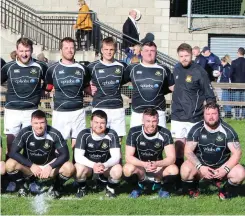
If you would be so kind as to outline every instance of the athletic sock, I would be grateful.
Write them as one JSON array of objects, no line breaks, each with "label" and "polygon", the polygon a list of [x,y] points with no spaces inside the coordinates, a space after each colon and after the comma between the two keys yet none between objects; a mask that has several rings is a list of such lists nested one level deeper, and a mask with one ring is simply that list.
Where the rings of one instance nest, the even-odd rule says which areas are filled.
[{"label": "athletic sock", "polygon": [[[178,174],[175,181],[176,181],[176,190],[179,190],[177,189],[182,188],[182,183],[180,174]],[[183,164],[184,160],[184,158],[176,158],[176,160],[175,164],[178,168],[179,169],[179,173],[180,173],[180,169],[182,164]]]},{"label": "athletic sock", "polygon": [[86,179],[77,179],[76,181],[78,184],[79,188],[85,189],[86,187]]},{"label": "athletic sock", "polygon": [[116,180],[111,178],[110,176],[108,179],[107,188],[110,192],[115,193],[115,187],[116,189],[119,185],[120,180]]},{"label": "athletic sock", "polygon": [[69,178],[70,177],[67,177],[61,174],[60,174],[56,176],[54,182],[55,180],[54,185],[54,186],[56,189],[60,189],[65,183]]},{"label": "athletic sock", "polygon": [[175,184],[178,177],[178,175],[169,175],[164,177],[163,176],[163,181],[162,188],[163,190],[170,191],[174,189],[174,184]]},{"label": "athletic sock", "polygon": [[186,181],[182,180],[183,191],[184,193],[188,193],[190,190],[194,190],[194,191],[198,189],[198,187],[199,181],[195,180],[188,180]]}]

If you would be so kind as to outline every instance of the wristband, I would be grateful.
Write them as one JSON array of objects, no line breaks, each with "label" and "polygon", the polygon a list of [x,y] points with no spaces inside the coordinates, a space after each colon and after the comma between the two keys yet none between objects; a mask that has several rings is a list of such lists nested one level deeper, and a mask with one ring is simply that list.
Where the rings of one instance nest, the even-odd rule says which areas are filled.
[{"label": "wristband", "polygon": [[230,172],[230,168],[228,166],[224,166],[225,171],[228,173]]},{"label": "wristband", "polygon": [[201,168],[202,164],[200,163],[196,165],[196,169],[199,170]]}]

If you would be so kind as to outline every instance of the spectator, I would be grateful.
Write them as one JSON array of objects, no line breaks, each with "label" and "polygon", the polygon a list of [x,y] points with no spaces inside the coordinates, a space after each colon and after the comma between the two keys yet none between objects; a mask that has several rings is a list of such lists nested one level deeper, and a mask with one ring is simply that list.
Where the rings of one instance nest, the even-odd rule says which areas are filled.
[{"label": "spectator", "polygon": [[211,52],[210,53],[210,48],[207,46],[205,46],[202,51],[203,56],[205,56],[207,60],[207,63],[209,67],[207,68],[206,69],[208,73],[210,80],[211,81],[215,81],[215,77],[213,76],[213,72],[214,70],[218,70],[219,72],[219,68],[221,64],[221,63],[219,59],[216,55]]},{"label": "spectator", "polygon": [[78,3],[78,4],[80,7],[78,17],[76,23],[73,27],[73,28],[77,30],[76,32],[77,46],[77,50],[81,50],[81,40],[84,39],[85,35],[87,36],[87,39],[85,48],[87,51],[90,46],[91,41],[92,23],[91,16],[89,12],[89,8],[85,1],[86,0],[79,0]]},{"label": "spectator", "polygon": [[12,60],[16,60],[16,57],[17,55],[15,50],[11,52],[10,55],[10,56]]},{"label": "spectator", "polygon": [[6,64],[5,60],[1,58],[1,68]]},{"label": "spectator", "polygon": [[200,49],[198,46],[195,46],[194,48],[193,46],[192,53],[195,58],[194,62],[198,64],[203,68],[206,70],[207,68],[207,59],[201,54]]},{"label": "spectator", "polygon": [[[219,82],[222,83],[229,83],[231,82],[230,77],[231,73],[231,66],[228,61],[230,60],[229,56],[227,55],[226,55],[222,58],[221,59],[221,74]],[[231,94],[230,90],[226,89],[223,89],[222,92],[221,100],[224,101],[231,101]],[[231,106],[225,105],[224,104],[223,109],[225,113],[225,117],[231,117]]]},{"label": "spectator", "polygon": [[[123,26],[123,48],[125,49],[129,47],[131,47],[136,44],[139,39],[139,29],[137,25],[136,19],[137,15],[137,11],[136,10],[132,10],[129,12],[129,16],[128,18],[125,22]],[[136,40],[129,39],[132,38]],[[130,37],[127,37],[128,36]]]},{"label": "spectator", "polygon": [[154,42],[155,38],[154,34],[150,33],[145,34],[147,35],[140,41],[143,45],[145,42]]},{"label": "spectator", "polygon": [[[232,61],[231,68],[231,82],[234,83],[245,83],[245,59],[244,57],[245,53],[245,49],[241,47],[238,50],[237,54],[238,58],[236,60]],[[234,94],[232,98],[235,101],[245,101],[245,91],[241,89],[236,89],[238,90],[234,90]],[[245,108],[240,109],[240,110],[237,108],[235,108],[235,118],[237,118],[241,119],[245,117]]]},{"label": "spectator", "polygon": [[127,58],[126,56],[126,60],[125,60],[127,64],[131,64],[132,62],[132,58],[134,62],[135,63],[139,63],[141,59],[141,46],[137,44],[138,45],[136,45],[133,47],[128,48],[126,52]]},{"label": "spectator", "polygon": [[41,53],[37,55],[37,60],[42,61],[48,63],[48,59],[45,57],[44,53]]}]

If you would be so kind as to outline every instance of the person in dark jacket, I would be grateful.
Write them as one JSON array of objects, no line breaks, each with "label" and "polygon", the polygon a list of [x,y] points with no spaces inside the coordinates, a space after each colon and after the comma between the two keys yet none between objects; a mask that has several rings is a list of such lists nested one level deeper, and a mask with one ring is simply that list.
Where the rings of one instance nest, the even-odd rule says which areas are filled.
[{"label": "person in dark jacket", "polygon": [[[231,82],[234,83],[245,83],[245,59],[244,57],[245,53],[245,49],[241,47],[240,46],[237,53],[238,57],[236,60],[232,61],[231,68]],[[245,91],[243,90],[238,89],[232,92],[234,92],[232,99],[235,101],[245,101]],[[242,109],[236,108],[235,109],[235,118],[237,118],[241,119],[245,117],[245,108],[243,107]]]},{"label": "person in dark jacket", "polygon": [[[128,18],[125,22],[123,26],[123,48],[125,49],[133,46],[138,43],[135,41],[139,41],[139,29],[137,25],[136,19],[137,15],[137,11],[133,10],[132,9],[129,13],[129,17]],[[130,39],[129,37],[136,39],[134,40]],[[128,37],[126,36],[130,36]]]},{"label": "person in dark jacket", "polygon": [[[231,75],[231,66],[228,61],[229,61],[225,55],[222,59],[221,57],[221,73],[219,81],[221,83],[231,83],[230,77]],[[222,92],[221,100],[224,101],[231,101],[231,94],[230,90],[226,89],[223,89]],[[225,113],[225,117],[231,117],[231,106],[225,105],[224,104],[223,109]]]},{"label": "person in dark jacket", "polygon": [[206,70],[207,66],[207,59],[201,54],[200,49],[198,46],[194,46],[196,47],[193,47],[192,52],[193,56],[196,57],[194,61],[194,62],[198,64]]},{"label": "person in dark jacket", "polygon": [[1,68],[6,64],[5,60],[1,58]]},{"label": "person in dark jacket", "polygon": [[210,48],[207,46],[205,46],[202,51],[203,56],[206,57],[207,61],[208,68],[207,66],[206,70],[208,73],[210,80],[211,81],[215,81],[215,77],[213,76],[213,72],[214,70],[218,70],[219,71],[221,63],[219,57],[217,56],[211,52],[210,53]]},{"label": "person in dark jacket", "polygon": [[[183,43],[178,47],[177,51],[179,58],[179,63],[175,67],[173,71],[173,75],[175,83],[174,90],[172,95],[171,130],[172,135],[175,140],[176,152],[176,164],[179,168],[184,160],[184,148],[186,141],[187,134],[194,124],[202,120],[203,118],[203,105],[205,100],[207,102],[216,101],[216,99],[206,71],[199,65],[192,61],[192,48],[189,44]],[[180,178],[179,181],[180,184]]]}]

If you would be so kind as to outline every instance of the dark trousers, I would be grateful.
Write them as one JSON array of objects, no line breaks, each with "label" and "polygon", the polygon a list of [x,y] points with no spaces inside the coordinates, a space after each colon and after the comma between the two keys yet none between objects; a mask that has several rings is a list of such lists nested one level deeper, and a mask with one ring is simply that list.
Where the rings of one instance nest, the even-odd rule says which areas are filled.
[{"label": "dark trousers", "polygon": [[[91,45],[91,41],[92,31],[82,30],[83,29],[78,29],[76,32],[77,48],[79,50],[83,49],[88,50],[89,50],[89,49]],[[82,43],[81,43],[83,39],[84,42],[82,46]]]}]

